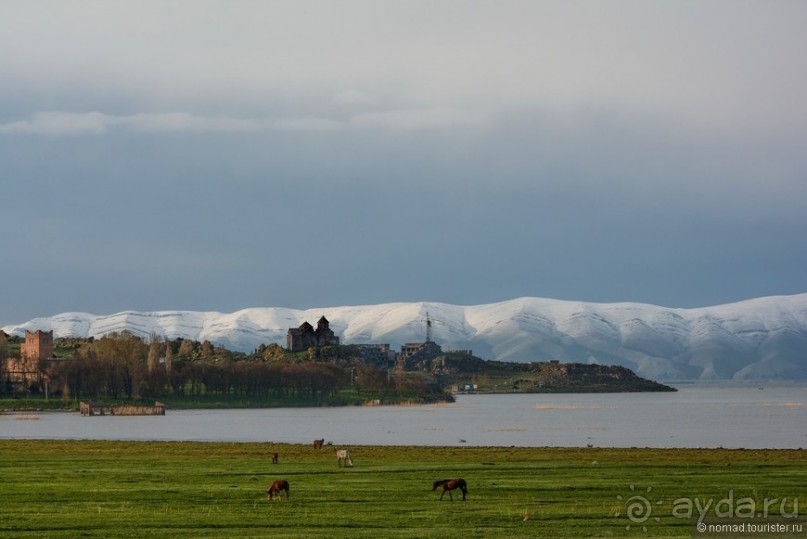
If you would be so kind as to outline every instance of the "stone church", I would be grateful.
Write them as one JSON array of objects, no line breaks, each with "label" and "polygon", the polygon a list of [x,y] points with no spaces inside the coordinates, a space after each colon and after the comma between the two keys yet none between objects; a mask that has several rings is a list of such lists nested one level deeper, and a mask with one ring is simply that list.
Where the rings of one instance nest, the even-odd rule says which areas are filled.
[{"label": "stone church", "polygon": [[287,335],[287,349],[292,352],[306,351],[309,348],[314,348],[327,345],[339,345],[339,339],[329,327],[329,322],[323,315],[317,323],[317,327],[315,330],[312,325],[306,321],[297,328],[289,328]]}]

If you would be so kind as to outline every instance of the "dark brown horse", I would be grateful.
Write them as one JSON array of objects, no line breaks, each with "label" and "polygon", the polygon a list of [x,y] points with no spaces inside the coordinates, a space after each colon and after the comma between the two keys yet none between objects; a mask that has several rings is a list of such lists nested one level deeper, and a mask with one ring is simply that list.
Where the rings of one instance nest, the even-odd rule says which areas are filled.
[{"label": "dark brown horse", "polygon": [[269,501],[272,500],[274,495],[278,495],[277,496],[279,500],[281,496],[281,491],[285,491],[287,499],[289,498],[289,484],[287,480],[281,479],[273,482],[270,486],[267,491]]},{"label": "dark brown horse", "polygon": [[270,453],[271,457],[272,464],[278,464],[278,453],[276,452],[272,453]]},{"label": "dark brown horse", "polygon": [[324,443],[324,439],[313,440],[313,445],[315,449],[321,449]]},{"label": "dark brown horse", "polygon": [[439,499],[442,500],[445,493],[448,492],[452,502],[453,498],[451,491],[458,488],[462,493],[462,500],[465,501],[467,493],[467,485],[464,479],[460,478],[454,479],[446,479],[435,481],[432,489],[433,491],[440,487],[444,488]]}]

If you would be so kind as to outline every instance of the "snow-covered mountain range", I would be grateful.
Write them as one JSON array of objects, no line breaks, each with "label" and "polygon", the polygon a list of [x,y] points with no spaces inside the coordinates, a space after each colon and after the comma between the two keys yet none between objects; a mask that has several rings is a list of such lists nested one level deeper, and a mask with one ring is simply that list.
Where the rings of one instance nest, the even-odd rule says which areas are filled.
[{"label": "snow-covered mountain range", "polygon": [[445,349],[472,349],[475,355],[488,359],[524,362],[554,360],[621,365],[635,370],[640,376],[658,380],[807,380],[807,294],[767,297],[730,304],[692,309],[677,309],[637,303],[601,304],[526,297],[487,305],[462,306],[431,302],[397,303],[298,310],[286,308],[251,308],[232,313],[179,311],[127,312],[101,316],[84,313],[65,313],[2,328],[8,334],[22,335],[25,330],[53,330],[55,336],[98,337],[108,333],[126,330],[143,337],[153,333],[170,338],[180,337],[222,345],[232,350],[247,351],[272,342],[285,345],[287,330],[308,320],[313,326],[322,315],[326,316],[343,344],[388,343],[397,349],[404,342],[424,342],[426,313],[433,322],[433,339]]}]

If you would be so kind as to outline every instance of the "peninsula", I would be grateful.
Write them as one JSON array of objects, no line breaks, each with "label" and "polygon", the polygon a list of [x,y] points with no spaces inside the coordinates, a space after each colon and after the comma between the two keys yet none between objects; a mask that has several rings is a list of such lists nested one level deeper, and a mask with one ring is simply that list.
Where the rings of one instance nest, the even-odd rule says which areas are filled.
[{"label": "peninsula", "polygon": [[450,402],[460,392],[497,393],[676,391],[672,388],[640,377],[626,367],[562,362],[554,360],[525,363],[485,360],[475,356],[471,350],[445,350],[431,338],[431,320],[426,316],[426,341],[404,344],[398,353],[388,344],[341,345],[324,316],[319,319],[316,329],[307,322],[288,331],[287,348],[274,343],[261,345],[250,353],[235,352],[211,343],[179,338],[172,340],[153,334],[146,339],[126,331],[95,338],[54,337],[52,331],[26,331],[24,338],[0,334],[0,381],[0,409],[17,409],[34,407],[78,409],[80,402],[90,400],[111,406],[140,405],[158,400],[171,408],[318,406]]}]

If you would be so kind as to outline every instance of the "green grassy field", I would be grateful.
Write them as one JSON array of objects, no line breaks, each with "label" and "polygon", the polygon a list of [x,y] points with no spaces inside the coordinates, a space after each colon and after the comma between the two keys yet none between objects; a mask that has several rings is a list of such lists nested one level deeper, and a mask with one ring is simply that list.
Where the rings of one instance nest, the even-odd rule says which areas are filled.
[{"label": "green grassy field", "polygon": [[[598,449],[352,446],[355,467],[338,469],[333,448],[318,450],[308,446],[278,444],[169,442],[26,441],[0,440],[0,538],[236,537],[242,539],[257,537],[443,537],[690,537],[693,519],[681,515],[683,498],[702,505],[723,500],[722,508],[753,502],[758,513],[768,500],[767,516],[794,513],[794,499],[802,500],[807,509],[807,451]],[[430,491],[433,479],[463,476],[470,486],[468,500],[438,501],[439,493]],[[291,483],[291,499],[268,502],[265,491],[270,481],[283,477]],[[626,513],[635,502],[647,502],[631,521]],[[271,465],[269,453],[279,452],[279,464]]]}]

